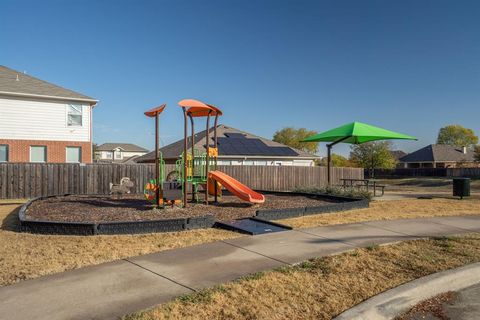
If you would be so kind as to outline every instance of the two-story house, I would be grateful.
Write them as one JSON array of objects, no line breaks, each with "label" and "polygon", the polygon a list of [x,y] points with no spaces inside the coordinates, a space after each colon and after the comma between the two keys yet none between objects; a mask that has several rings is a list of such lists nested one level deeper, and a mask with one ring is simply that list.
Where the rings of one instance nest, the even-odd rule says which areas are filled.
[{"label": "two-story house", "polygon": [[98,101],[92,98],[47,82],[15,70],[0,65],[0,162],[68,163],[92,163],[92,110]]},{"label": "two-story house", "polygon": [[96,161],[107,162],[119,162],[123,163],[129,161],[146,154],[150,151],[135,144],[127,143],[105,143],[96,147],[94,156]]}]

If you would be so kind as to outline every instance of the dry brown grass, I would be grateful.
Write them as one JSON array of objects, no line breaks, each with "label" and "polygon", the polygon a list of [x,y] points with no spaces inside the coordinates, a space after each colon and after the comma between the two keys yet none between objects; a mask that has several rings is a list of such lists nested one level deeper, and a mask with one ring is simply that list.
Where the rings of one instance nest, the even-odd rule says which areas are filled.
[{"label": "dry brown grass", "polygon": [[388,220],[408,218],[414,218],[440,216],[473,215],[480,215],[480,198],[475,198],[464,199],[464,200],[439,198],[437,199],[416,199],[385,201],[375,201],[370,203],[370,208],[353,210],[335,213],[307,216],[296,218],[282,220],[278,220],[278,222],[297,228],[305,228],[326,225],[341,224],[377,220]]},{"label": "dry brown grass", "polygon": [[330,319],[347,309],[372,296],[398,285],[429,274],[475,262],[480,261],[480,235],[476,234],[461,237],[412,241],[398,244],[357,250],[339,255],[311,260],[295,267],[288,267],[264,273],[257,274],[222,286],[185,296],[151,310],[127,316],[128,320],[191,319]]},{"label": "dry brown grass", "polygon": [[215,241],[241,236],[235,233],[214,229],[196,230],[184,232],[163,233],[139,235],[100,236],[60,236],[38,235],[14,232],[18,224],[17,215],[19,205],[23,201],[0,201],[0,286],[14,283],[23,280],[91,265],[128,257]]}]

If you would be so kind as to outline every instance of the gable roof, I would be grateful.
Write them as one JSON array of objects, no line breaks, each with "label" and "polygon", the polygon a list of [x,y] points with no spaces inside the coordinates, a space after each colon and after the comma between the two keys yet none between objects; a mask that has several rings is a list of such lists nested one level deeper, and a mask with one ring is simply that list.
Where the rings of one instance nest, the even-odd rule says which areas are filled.
[{"label": "gable roof", "polygon": [[111,151],[117,148],[121,148],[123,151],[128,152],[148,152],[149,150],[134,144],[128,143],[106,143],[99,145],[96,149],[96,151]]},{"label": "gable roof", "polygon": [[[261,137],[221,124],[217,126],[219,156],[239,157],[250,156],[274,158],[279,157],[289,157],[293,158],[298,157],[316,159],[320,157]],[[164,159],[177,159],[183,152],[183,139],[179,140],[160,149]],[[206,130],[195,134],[195,149],[206,150]],[[149,153],[136,159],[137,162],[150,162],[154,160],[154,151]],[[213,145],[213,127],[210,130],[211,145]],[[188,145],[189,151],[191,148],[191,143],[189,140]]]},{"label": "gable roof", "polygon": [[15,70],[0,65],[0,94],[15,96],[48,98],[53,99],[69,100],[87,102],[94,106],[98,101],[93,98],[59,86],[50,83]]},{"label": "gable roof", "polygon": [[474,161],[474,152],[467,148],[467,151],[464,155],[463,148],[449,145],[432,144],[427,146],[409,154],[399,159],[399,161],[404,162],[460,162],[465,161],[470,162]]}]

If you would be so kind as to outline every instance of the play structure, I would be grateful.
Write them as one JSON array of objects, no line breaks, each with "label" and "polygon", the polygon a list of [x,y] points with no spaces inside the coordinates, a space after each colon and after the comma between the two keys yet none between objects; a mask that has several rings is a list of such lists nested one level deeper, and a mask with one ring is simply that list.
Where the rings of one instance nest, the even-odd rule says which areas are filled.
[{"label": "play structure", "polygon": [[[204,202],[207,206],[210,201],[210,196],[213,196],[214,202],[218,202],[223,187],[242,200],[256,204],[266,201],[263,195],[254,191],[237,180],[222,172],[217,170],[218,148],[217,129],[218,119],[223,113],[218,107],[192,99],[186,99],[178,102],[184,113],[184,146],[183,151],[176,163],[177,181],[165,181],[165,164],[159,146],[159,117],[165,108],[165,104],[145,112],[146,116],[155,118],[155,178],[150,180],[145,186],[144,191],[145,198],[153,203],[158,207],[162,207],[168,204],[177,204],[181,203],[183,207],[187,207],[190,194],[192,203]],[[195,149],[195,118],[206,118],[206,141],[205,150]],[[210,125],[211,117],[215,118],[212,129]],[[191,136],[187,135],[190,122]],[[211,140],[211,132],[213,136],[213,146]]]}]

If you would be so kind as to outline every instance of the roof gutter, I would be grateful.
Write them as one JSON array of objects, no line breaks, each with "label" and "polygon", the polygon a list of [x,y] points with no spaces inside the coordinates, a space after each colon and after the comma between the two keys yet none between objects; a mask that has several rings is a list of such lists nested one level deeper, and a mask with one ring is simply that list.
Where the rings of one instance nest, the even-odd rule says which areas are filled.
[{"label": "roof gutter", "polygon": [[19,93],[0,91],[0,95],[5,95],[18,97],[22,97],[33,98],[31,97],[49,99],[55,100],[70,101],[88,102],[92,107],[95,107],[98,102],[99,101],[94,99],[80,98],[64,97],[45,95],[33,94],[23,93]]}]

